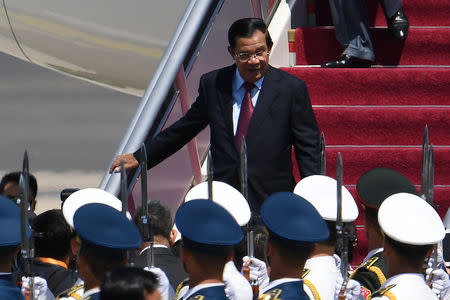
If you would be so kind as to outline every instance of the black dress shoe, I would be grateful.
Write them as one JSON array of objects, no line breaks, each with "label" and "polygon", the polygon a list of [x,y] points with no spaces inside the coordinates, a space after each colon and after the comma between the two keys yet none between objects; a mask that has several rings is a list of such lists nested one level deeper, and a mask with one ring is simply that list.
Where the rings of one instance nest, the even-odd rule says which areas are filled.
[{"label": "black dress shoe", "polygon": [[406,39],[408,33],[409,27],[409,22],[407,18],[402,9],[401,9],[395,13],[392,17],[387,20],[388,28],[389,31],[393,37],[397,39],[402,40]]},{"label": "black dress shoe", "polygon": [[321,65],[321,67],[326,68],[365,68],[369,67],[374,63],[371,61],[367,60],[348,55],[349,54],[344,54],[340,56],[338,60],[327,62]]}]

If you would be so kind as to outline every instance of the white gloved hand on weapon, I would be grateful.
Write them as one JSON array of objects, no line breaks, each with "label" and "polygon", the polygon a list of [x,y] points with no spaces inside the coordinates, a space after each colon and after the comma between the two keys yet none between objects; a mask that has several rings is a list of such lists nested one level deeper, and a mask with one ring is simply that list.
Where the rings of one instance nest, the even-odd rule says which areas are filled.
[{"label": "white gloved hand on weapon", "polygon": [[[359,282],[351,279],[349,279],[346,286],[345,293],[344,291],[345,300],[364,300],[364,296],[361,293],[361,286]],[[339,294],[340,294],[343,283],[344,282],[342,277],[338,277],[336,281],[335,289],[334,300],[338,300],[339,298]]]},{"label": "white gloved hand on weapon", "polygon": [[270,279],[268,275],[266,263],[254,257],[251,258],[247,256],[246,256],[242,258],[243,262],[243,268],[247,266],[249,266],[248,267],[250,271],[250,280],[253,281],[257,281],[260,290],[265,288],[265,287],[269,285]]},{"label": "white gloved hand on weapon", "polygon": [[174,299],[175,295],[174,288],[170,285],[169,280],[167,276],[164,271],[163,272],[160,268],[154,267],[148,268],[150,267],[145,267],[144,270],[151,272],[157,276],[158,284],[158,285],[157,289],[161,296],[161,300],[170,300]]},{"label": "white gloved hand on weapon", "polygon": [[32,278],[34,281],[34,294],[35,298],[32,300],[54,300],[55,298],[51,291],[49,290],[47,282],[44,278],[38,277],[22,277],[22,284],[21,291],[24,296],[26,296],[30,291],[30,279]]},{"label": "white gloved hand on weapon", "polygon": [[431,284],[431,288],[432,290],[436,295],[441,297],[441,299],[450,299],[450,284],[449,275],[442,269],[437,269],[433,270],[432,268],[427,268],[426,271],[426,281],[429,282],[432,274]]}]

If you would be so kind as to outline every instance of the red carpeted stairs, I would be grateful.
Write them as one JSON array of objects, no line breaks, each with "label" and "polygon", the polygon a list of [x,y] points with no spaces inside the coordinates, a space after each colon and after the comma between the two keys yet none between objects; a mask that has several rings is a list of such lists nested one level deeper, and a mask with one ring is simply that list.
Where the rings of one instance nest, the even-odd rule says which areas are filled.
[{"label": "red carpeted stairs", "polygon": [[[406,41],[398,41],[392,38],[387,31],[385,17],[377,0],[367,0],[368,5],[372,38],[375,48],[376,66],[364,69],[324,69],[316,66],[326,61],[336,59],[341,54],[342,49],[335,37],[327,0],[315,0],[316,21],[319,27],[307,28],[297,28],[295,37],[296,66],[285,70],[304,80],[307,84],[320,129],[325,133],[327,158],[327,176],[336,177],[336,158],[339,151],[342,155],[344,166],[344,183],[356,198],[355,186],[359,177],[371,168],[383,166],[393,168],[408,177],[420,191],[423,129],[427,123],[435,152],[435,201],[439,214],[444,218],[450,203],[450,17],[450,0],[403,0],[403,8],[410,22],[410,32]],[[367,243],[362,226],[362,213],[358,219],[358,237],[360,242],[354,263],[358,263],[365,255]]]}]

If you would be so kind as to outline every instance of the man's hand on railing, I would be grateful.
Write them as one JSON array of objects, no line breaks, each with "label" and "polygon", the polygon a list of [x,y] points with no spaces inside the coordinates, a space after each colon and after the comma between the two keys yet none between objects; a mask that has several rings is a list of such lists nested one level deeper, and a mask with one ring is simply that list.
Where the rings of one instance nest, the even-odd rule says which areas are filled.
[{"label": "man's hand on railing", "polygon": [[130,154],[119,154],[114,160],[112,164],[110,169],[110,173],[117,173],[121,171],[121,164],[122,160],[124,162],[124,166],[126,171],[129,171],[138,167],[139,166],[139,162],[137,161],[132,153],[128,153]]}]

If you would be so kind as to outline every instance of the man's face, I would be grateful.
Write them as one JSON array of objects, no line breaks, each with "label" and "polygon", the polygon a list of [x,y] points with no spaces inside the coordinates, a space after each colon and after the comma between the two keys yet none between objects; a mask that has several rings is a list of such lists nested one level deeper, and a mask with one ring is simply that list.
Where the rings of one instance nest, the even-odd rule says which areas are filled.
[{"label": "man's face", "polygon": [[255,82],[262,78],[266,72],[269,61],[269,52],[264,33],[258,30],[256,30],[251,37],[246,38],[242,37],[236,37],[236,46],[233,50],[230,46],[228,50],[234,60],[241,76],[246,82]]}]

